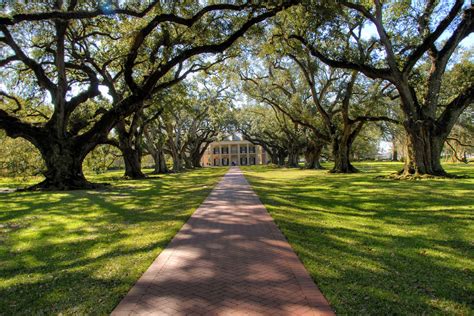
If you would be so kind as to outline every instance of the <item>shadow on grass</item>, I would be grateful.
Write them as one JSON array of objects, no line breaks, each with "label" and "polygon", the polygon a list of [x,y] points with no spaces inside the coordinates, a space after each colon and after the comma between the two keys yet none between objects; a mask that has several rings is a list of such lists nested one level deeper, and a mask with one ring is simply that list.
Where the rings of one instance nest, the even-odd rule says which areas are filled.
[{"label": "shadow on grass", "polygon": [[[473,312],[472,285],[474,281],[473,223],[474,217],[474,180],[470,179],[454,179],[411,181],[388,181],[374,178],[374,172],[346,175],[330,175],[323,171],[293,170],[268,170],[257,168],[245,168],[247,178],[315,280],[338,313],[345,314],[421,314],[425,313],[469,314]],[[373,167],[380,173],[389,173],[394,166],[385,164],[379,165]],[[462,172],[473,175],[474,168],[463,168]],[[370,164],[364,164],[362,168],[369,169]],[[460,168],[448,166],[448,170]]]},{"label": "shadow on grass", "polygon": [[[136,181],[116,180],[109,189],[97,191],[42,192],[5,193],[0,196],[0,314],[10,315],[15,314],[108,314],[179,229],[195,209],[205,198],[226,170],[212,168]],[[92,180],[103,181],[108,175],[102,175]]]},{"label": "shadow on grass", "polygon": [[446,241],[441,238],[405,237],[396,237],[388,233],[366,233],[356,229],[332,228],[317,229],[314,225],[306,225],[277,219],[279,226],[290,241],[304,263],[337,312],[344,314],[405,314],[409,313],[418,314],[429,313],[469,314],[472,302],[468,287],[472,274],[468,267],[463,265],[470,261],[461,259],[469,255],[472,246],[466,241]]},{"label": "shadow on grass", "polygon": [[296,259],[293,252],[275,226],[258,199],[251,191],[240,173],[231,173],[226,175],[225,180],[209,197],[198,212],[187,223],[169,246],[170,252],[165,265],[159,261],[152,269],[148,271],[119,306],[117,313],[125,313],[131,309],[137,314],[207,315],[227,314],[248,315],[303,315],[305,311],[309,313],[309,308],[318,308],[319,312],[327,310],[327,306],[317,305],[318,297],[304,298],[312,291],[303,292],[301,283],[296,282],[295,277],[301,277],[302,271],[295,267]]}]

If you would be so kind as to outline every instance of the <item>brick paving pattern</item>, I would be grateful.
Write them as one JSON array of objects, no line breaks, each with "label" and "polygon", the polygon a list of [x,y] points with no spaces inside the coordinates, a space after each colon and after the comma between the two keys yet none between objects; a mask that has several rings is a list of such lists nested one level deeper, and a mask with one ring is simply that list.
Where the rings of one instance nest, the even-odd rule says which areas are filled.
[{"label": "brick paving pattern", "polygon": [[277,227],[261,202],[237,167],[232,167],[198,209],[115,309],[111,315],[333,315],[331,308],[286,240]]}]

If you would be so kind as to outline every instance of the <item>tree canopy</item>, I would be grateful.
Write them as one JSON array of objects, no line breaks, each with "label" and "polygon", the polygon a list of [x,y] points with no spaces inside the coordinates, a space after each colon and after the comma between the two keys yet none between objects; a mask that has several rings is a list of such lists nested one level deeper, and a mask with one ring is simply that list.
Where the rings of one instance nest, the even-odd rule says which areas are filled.
[{"label": "tree canopy", "polygon": [[309,1],[287,0],[268,2],[234,1],[230,2],[105,1],[50,0],[41,2],[8,3],[3,6],[0,18],[0,74],[3,79],[0,89],[0,127],[7,137],[22,138],[37,148],[44,162],[43,173],[46,179],[34,188],[67,189],[94,187],[83,175],[83,160],[98,146],[114,146],[103,155],[118,151],[124,160],[126,176],[133,179],[145,176],[141,169],[142,156],[147,153],[153,157],[156,172],[168,172],[167,157],[171,158],[174,171],[198,167],[200,159],[209,143],[227,133],[238,132],[250,141],[263,147],[269,154],[271,163],[299,166],[299,156],[305,156],[307,167],[318,168],[321,155],[336,162],[332,172],[357,172],[351,163],[358,136],[380,129],[384,138],[404,146],[405,169],[400,172],[404,176],[431,175],[446,176],[440,161],[444,150],[461,162],[470,150],[473,122],[466,113],[472,112],[474,88],[472,53],[460,51],[460,43],[471,35],[474,27],[472,6],[462,1]]}]

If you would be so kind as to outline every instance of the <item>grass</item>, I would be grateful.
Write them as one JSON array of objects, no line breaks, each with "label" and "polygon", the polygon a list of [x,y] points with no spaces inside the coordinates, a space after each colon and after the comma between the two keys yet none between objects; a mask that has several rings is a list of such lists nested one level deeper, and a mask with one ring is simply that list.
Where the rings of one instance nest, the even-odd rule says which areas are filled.
[{"label": "grass", "polygon": [[[139,181],[125,181],[120,179],[123,170],[92,177],[92,181],[113,183],[111,187],[100,191],[34,192],[0,193],[0,315],[96,314],[101,315],[110,313],[116,305],[172,238],[225,172],[224,168],[208,168],[190,172],[160,176]],[[13,179],[0,179],[0,187],[15,187],[19,184]],[[36,179],[30,179],[33,184]]]},{"label": "grass", "polygon": [[376,179],[376,175],[387,174],[401,169],[402,165],[391,163],[360,163],[355,165],[364,173],[346,175],[330,174],[326,171],[272,168],[265,166],[243,167],[245,175],[320,288],[338,314],[447,314],[474,315],[474,167],[470,165],[446,165],[447,172],[470,176],[470,179],[436,179],[416,181],[403,181]]}]

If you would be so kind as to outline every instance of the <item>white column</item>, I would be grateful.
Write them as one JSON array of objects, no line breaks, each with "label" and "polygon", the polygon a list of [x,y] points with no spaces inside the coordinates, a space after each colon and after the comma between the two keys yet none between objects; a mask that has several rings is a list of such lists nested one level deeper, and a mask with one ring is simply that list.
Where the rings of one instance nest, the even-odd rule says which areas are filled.
[{"label": "white column", "polygon": [[247,144],[247,164],[250,165],[250,156],[251,158],[250,149],[251,145]]},{"label": "white column", "polygon": [[240,157],[240,144],[237,144],[237,152],[238,158],[237,165],[240,165],[241,162]]}]

